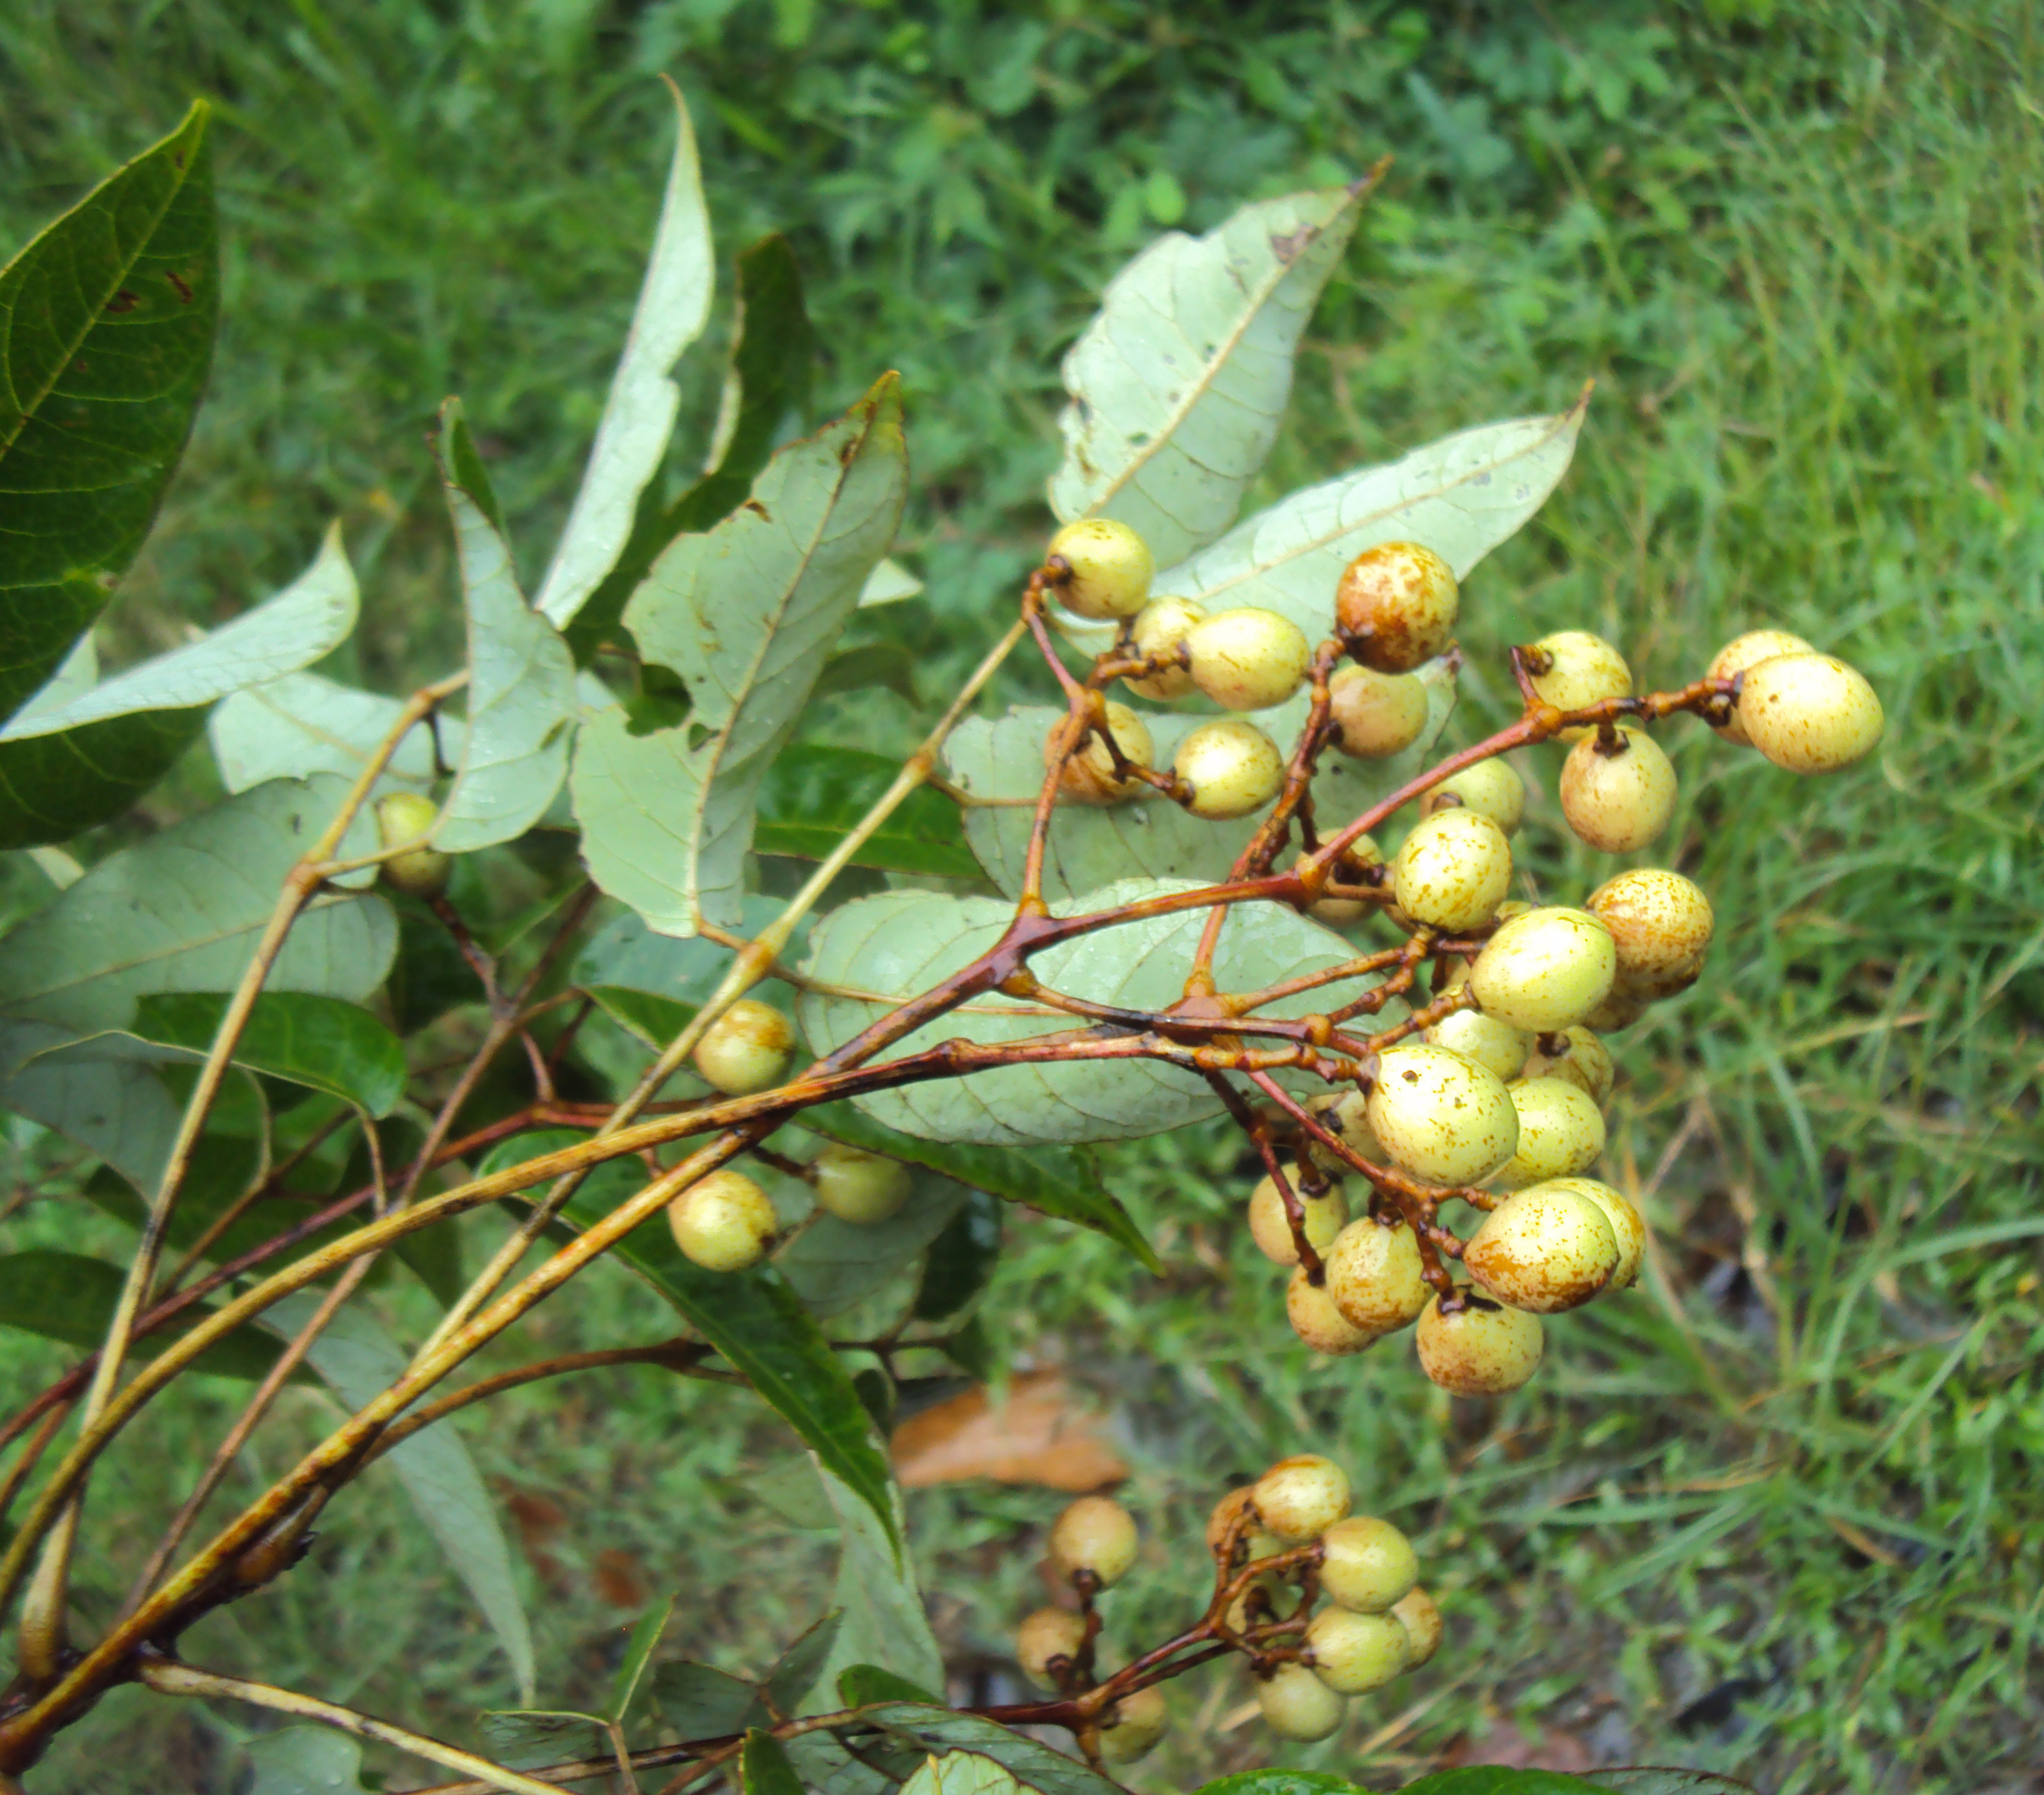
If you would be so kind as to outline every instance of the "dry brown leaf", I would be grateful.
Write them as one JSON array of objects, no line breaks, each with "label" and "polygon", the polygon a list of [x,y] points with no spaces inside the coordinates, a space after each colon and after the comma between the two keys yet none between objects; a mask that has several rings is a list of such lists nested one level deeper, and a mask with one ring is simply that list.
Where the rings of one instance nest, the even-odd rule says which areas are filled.
[{"label": "dry brown leaf", "polygon": [[592,1580],[600,1597],[614,1607],[633,1611],[644,1607],[651,1597],[639,1561],[632,1553],[612,1547],[599,1552],[592,1567]]},{"label": "dry brown leaf", "polygon": [[1544,1728],[1538,1738],[1529,1740],[1517,1726],[1500,1719],[1479,1738],[1465,1735],[1451,1746],[1441,1762],[1444,1768],[1485,1765],[1577,1774],[1595,1767],[1595,1761],[1587,1747],[1576,1736],[1556,1727]]},{"label": "dry brown leaf", "polygon": [[1081,1405],[1070,1386],[1055,1372],[1043,1372],[1014,1379],[1003,1405],[993,1407],[984,1388],[976,1388],[916,1413],[897,1428],[891,1440],[897,1475],[904,1487],[924,1487],[981,1478],[1078,1493],[1097,1489],[1125,1479],[1128,1468],[1108,1441],[1099,1416]]}]

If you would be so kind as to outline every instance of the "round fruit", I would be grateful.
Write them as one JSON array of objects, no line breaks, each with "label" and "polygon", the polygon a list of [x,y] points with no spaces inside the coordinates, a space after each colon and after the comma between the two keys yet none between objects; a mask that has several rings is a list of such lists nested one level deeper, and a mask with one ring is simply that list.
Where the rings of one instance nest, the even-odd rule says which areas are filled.
[{"label": "round fruit", "polygon": [[[1314,1099],[1311,1106],[1316,1119],[1329,1132],[1337,1136],[1364,1161],[1379,1167],[1387,1163],[1388,1156],[1368,1127],[1366,1094],[1352,1088],[1338,1096],[1327,1095]],[[1349,1176],[1354,1168],[1336,1152],[1308,1137],[1308,1153],[1313,1163],[1332,1178]]]},{"label": "round fruit", "polygon": [[1370,1128],[1394,1161],[1418,1178],[1439,1186],[1455,1186],[1477,1184],[1509,1160],[1517,1145],[1517,1121],[1511,1098],[1502,1081],[1472,1061],[1444,1048],[1422,1044],[1396,1046],[1382,1054],[1366,1110]]},{"label": "round fruit", "polygon": [[1401,1222],[1389,1227],[1368,1215],[1347,1224],[1335,1238],[1325,1255],[1325,1290],[1339,1313],[1351,1327],[1373,1339],[1409,1324],[1424,1307],[1429,1294],[1416,1240],[1411,1227]]},{"label": "round fruit", "polygon": [[1231,711],[1258,711],[1281,703],[1299,689],[1312,658],[1312,649],[1302,632],[1288,619],[1273,611],[1243,606],[1212,614],[1193,627],[1185,637],[1192,680],[1207,697]]},{"label": "round fruit", "polygon": [[759,1185],[742,1174],[720,1167],[686,1188],[669,1204],[667,1214],[677,1246],[690,1261],[713,1271],[728,1272],[745,1269],[762,1259],[778,1224],[771,1204]]},{"label": "round fruit", "polygon": [[1253,1485],[1253,1502],[1264,1524],[1284,1541],[1297,1544],[1315,1538],[1348,1513],[1351,1499],[1348,1478],[1340,1467],[1323,1456],[1308,1454],[1290,1456],[1274,1463]]},{"label": "round fruit", "polygon": [[1350,1516],[1327,1528],[1323,1536],[1320,1585],[1332,1601],[1345,1609],[1374,1615],[1389,1609],[1416,1585],[1418,1559],[1409,1541],[1400,1529],[1386,1521],[1371,1516]]},{"label": "round fruit", "polygon": [[1424,815],[1459,806],[1489,817],[1509,836],[1517,832],[1523,817],[1527,788],[1517,772],[1502,759],[1493,757],[1461,770],[1430,790],[1421,802]]},{"label": "round fruit", "polygon": [[1792,771],[1819,773],[1838,771],[1869,754],[1881,740],[1885,725],[1883,708],[1872,686],[1858,671],[1835,657],[1812,653],[1784,655],[1765,661],[1746,672],[1736,708],[1737,719],[1752,743],[1771,763]]},{"label": "round fruit", "polygon": [[[1249,1225],[1254,1243],[1265,1256],[1280,1266],[1296,1266],[1300,1260],[1284,1201],[1274,1179],[1266,1176],[1254,1188],[1248,1205]],[[1297,1192],[1304,1212],[1304,1233],[1316,1251],[1324,1251],[1347,1220],[1347,1205],[1340,1187],[1335,1185],[1318,1197]]]},{"label": "round fruit", "polygon": [[1615,1082],[1616,1067],[1611,1054],[1593,1029],[1577,1024],[1560,1032],[1558,1038],[1550,1036],[1550,1042],[1557,1050],[1550,1054],[1543,1047],[1529,1060],[1524,1075],[1530,1078],[1557,1078],[1574,1084],[1600,1107],[1608,1099]]},{"label": "round fruit", "polygon": [[755,1000],[740,998],[711,1023],[695,1047],[694,1059],[697,1071],[713,1088],[729,1096],[745,1096],[773,1088],[782,1078],[796,1039],[790,1023],[776,1009]]},{"label": "round fruit", "polygon": [[1282,1737],[1301,1743],[1324,1739],[1339,1728],[1345,1715],[1345,1701],[1302,1664],[1288,1662],[1278,1664],[1270,1676],[1258,1683],[1256,1697],[1265,1723]]},{"label": "round fruit", "polygon": [[1400,752],[1418,738],[1427,723],[1428,707],[1426,687],[1416,676],[1408,674],[1385,674],[1351,664],[1335,671],[1329,682],[1330,717],[1335,727],[1334,744],[1343,752],[1358,758],[1380,759]]},{"label": "round fruit", "polygon": [[1285,1543],[1259,1524],[1254,1507],[1254,1486],[1245,1485],[1230,1493],[1216,1505],[1209,1516],[1206,1528],[1206,1542],[1209,1553],[1217,1553],[1239,1514],[1247,1510],[1250,1522],[1237,1538],[1243,1557],[1251,1561],[1272,1557],[1285,1550]]},{"label": "round fruit", "polygon": [[1521,1074],[1534,1046],[1533,1035],[1473,1009],[1454,1012],[1424,1032],[1426,1042],[1453,1051],[1473,1061],[1507,1082]]},{"label": "round fruit", "polygon": [[870,1224],[886,1220],[899,1211],[910,1194],[913,1177],[909,1167],[898,1160],[835,1143],[827,1145],[810,1168],[817,1205],[824,1212],[850,1224]]},{"label": "round fruit", "polygon": [[[1135,617],[1132,627],[1132,644],[1137,652],[1147,657],[1181,646],[1191,629],[1207,615],[1204,608],[1196,599],[1169,595],[1153,600]],[[1158,701],[1181,698],[1194,689],[1191,671],[1184,665],[1170,666],[1147,678],[1128,680],[1130,690],[1146,698]]]},{"label": "round fruit", "polygon": [[1559,1078],[1545,1077],[1520,1080],[1508,1086],[1520,1121],[1519,1145],[1512,1158],[1491,1180],[1493,1188],[1508,1193],[1550,1178],[1566,1177],[1585,1170],[1601,1155],[1606,1139],[1604,1120],[1596,1104],[1577,1085]]},{"label": "round fruit", "polygon": [[[1612,644],[1589,632],[1566,629],[1541,638],[1530,647],[1551,658],[1550,670],[1531,678],[1535,691],[1544,701],[1566,712],[1579,709],[1608,698],[1631,695],[1633,679],[1627,663]],[[1593,725],[1577,725],[1560,731],[1560,740],[1573,742],[1581,738]]]},{"label": "round fruit", "polygon": [[1511,918],[1499,927],[1479,954],[1470,972],[1470,986],[1482,1012],[1493,1019],[1535,1034],[1550,1033],[1581,1023],[1610,991],[1617,971],[1616,947],[1609,932],[1598,918],[1584,911],[1550,905]]},{"label": "round fruit", "polygon": [[[1097,726],[1074,753],[1065,760],[1059,771],[1059,791],[1076,802],[1096,806],[1115,805],[1148,789],[1143,781],[1134,776],[1118,777],[1112,755]],[[1139,715],[1128,707],[1110,701],[1105,705],[1106,727],[1130,768],[1149,767],[1155,750],[1150,732]],[[1064,725],[1054,725],[1045,740],[1044,758],[1047,767],[1055,761]]]},{"label": "round fruit", "polygon": [[1699,974],[1714,933],[1714,915],[1708,897],[1697,885],[1677,873],[1659,868],[1638,868],[1619,874],[1591,893],[1585,906],[1610,932],[1616,947],[1618,985],[1637,994],[1658,997],[1673,994],[1692,983]]},{"label": "round fruit", "polygon": [[1450,638],[1458,612],[1458,590],[1453,570],[1439,554],[1417,544],[1393,542],[1367,549],[1347,564],[1336,590],[1335,607],[1338,627],[1352,641],[1352,652],[1363,664],[1380,672],[1407,672],[1442,651]]},{"label": "round fruit", "polygon": [[1408,1666],[1415,1669],[1430,1661],[1439,1647],[1444,1628],[1439,1609],[1424,1589],[1416,1586],[1390,1610],[1406,1628],[1412,1647]]},{"label": "round fruit", "polygon": [[1595,1029],[1605,1033],[1616,1032],[1627,1027],[1643,1016],[1653,1001],[1645,995],[1636,994],[1628,987],[1623,988],[1615,986],[1612,992],[1585,1019]]},{"label": "round fruit", "polygon": [[1543,1329],[1538,1316],[1517,1309],[1500,1306],[1461,1292],[1462,1307],[1444,1314],[1439,1297],[1431,1301],[1420,1318],[1415,1340],[1422,1369],[1431,1381],[1454,1393],[1470,1397],[1503,1394],[1526,1384],[1540,1364],[1543,1348]]},{"label": "round fruit", "polygon": [[1133,617],[1143,609],[1155,571],[1154,556],[1142,537],[1127,525],[1105,517],[1074,521],[1058,531],[1048,545],[1046,558],[1062,558],[1070,571],[1059,589],[1062,603],[1078,615],[1097,621]]},{"label": "round fruit", "polygon": [[1617,1190],[1596,1179],[1570,1175],[1553,1181],[1555,1184],[1594,1203],[1603,1213],[1613,1232],[1618,1247],[1618,1263],[1605,1289],[1618,1291],[1631,1287],[1637,1280],[1648,1240],[1646,1224],[1635,1206]]},{"label": "round fruit", "polygon": [[1606,852],[1631,852],[1659,837],[1672,817],[1678,788],[1676,774],[1665,751],[1642,730],[1621,725],[1616,728],[1616,747],[1608,747],[1601,732],[1593,732],[1577,742],[1565,759],[1559,787],[1562,814],[1573,832],[1587,844]]},{"label": "round fruit", "polygon": [[1228,820],[1246,816],[1274,799],[1283,783],[1285,761],[1274,742],[1257,726],[1238,719],[1226,719],[1204,724],[1191,730],[1182,740],[1173,759],[1174,770],[1193,788],[1187,807],[1193,815],[1211,820]]},{"label": "round fruit", "polygon": [[1089,1571],[1103,1588],[1119,1582],[1135,1562],[1138,1542],[1135,1520],[1126,1509],[1108,1497],[1082,1497],[1069,1505],[1053,1526],[1049,1541],[1051,1559],[1068,1577]]},{"label": "round fruit", "polygon": [[1420,821],[1409,833],[1393,863],[1393,883],[1397,904],[1415,922],[1450,932],[1474,928],[1489,921],[1510,887],[1512,853],[1504,832],[1488,817],[1468,809],[1445,810]]},{"label": "round fruit", "polygon": [[1043,1608],[1028,1614],[1017,1630],[1014,1647],[1016,1659],[1028,1680],[1040,1689],[1052,1691],[1058,1686],[1051,1667],[1054,1659],[1075,1661],[1085,1642],[1085,1621],[1077,1612],[1055,1608]]},{"label": "round fruit", "polygon": [[1403,1672],[1408,1666],[1411,1642],[1404,1625],[1388,1613],[1361,1612],[1334,1605],[1316,1613],[1308,1624],[1304,1640],[1313,1653],[1312,1671],[1331,1689],[1343,1695],[1358,1694],[1381,1686]]},{"label": "round fruit", "polygon": [[1487,1217],[1467,1243],[1462,1259],[1472,1277],[1490,1296],[1516,1309],[1549,1314],[1579,1307],[1604,1290],[1618,1267],[1619,1255],[1614,1231],[1600,1206],[1557,1181],[1534,1186],[1508,1196]]},{"label": "round fruit", "polygon": [[[424,846],[394,855],[382,864],[381,876],[391,888],[413,897],[431,899],[444,891],[453,866],[451,856]],[[422,794],[401,791],[388,794],[378,801],[375,809],[381,847],[386,850],[408,842],[422,840],[438,819],[439,806]]]},{"label": "round fruit", "polygon": [[[1815,652],[1812,644],[1784,630],[1760,629],[1742,634],[1719,650],[1706,671],[1712,679],[1730,680],[1766,660],[1785,655]],[[1719,734],[1740,745],[1750,745],[1749,739],[1738,720],[1735,708],[1727,724],[1716,726]]]},{"label": "round fruit", "polygon": [[1363,1350],[1379,1337],[1378,1333],[1358,1328],[1347,1319],[1325,1286],[1312,1284],[1303,1266],[1294,1270],[1286,1290],[1286,1316],[1297,1336],[1314,1352],[1328,1357],[1345,1356]]},{"label": "round fruit", "polygon": [[1099,1746],[1101,1758],[1108,1763],[1121,1765],[1135,1762],[1155,1747],[1168,1728],[1168,1716],[1162,1690],[1153,1685],[1138,1689],[1120,1698],[1102,1719]]}]

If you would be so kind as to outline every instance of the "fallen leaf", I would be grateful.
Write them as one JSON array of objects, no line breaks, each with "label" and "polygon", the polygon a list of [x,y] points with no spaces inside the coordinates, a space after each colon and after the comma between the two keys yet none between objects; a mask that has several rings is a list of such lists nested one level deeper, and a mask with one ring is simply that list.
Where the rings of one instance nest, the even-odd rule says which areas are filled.
[{"label": "fallen leaf", "polygon": [[599,1552],[592,1566],[592,1578],[599,1596],[615,1608],[635,1610],[644,1608],[650,1598],[640,1565],[632,1553],[612,1547]]},{"label": "fallen leaf", "polygon": [[975,1388],[916,1413],[894,1430],[892,1447],[897,1478],[905,1487],[918,1488],[982,1478],[1077,1493],[1093,1490],[1126,1478],[1128,1468],[1108,1442],[1100,1416],[1080,1404],[1071,1388],[1057,1372],[1042,1372],[1014,1379],[1003,1405],[993,1407],[985,1388]]},{"label": "fallen leaf", "polygon": [[1548,1727],[1531,1740],[1515,1724],[1500,1719],[1479,1738],[1465,1735],[1453,1743],[1441,1762],[1443,1768],[1482,1766],[1577,1773],[1595,1768],[1595,1761],[1583,1741],[1558,1728]]}]

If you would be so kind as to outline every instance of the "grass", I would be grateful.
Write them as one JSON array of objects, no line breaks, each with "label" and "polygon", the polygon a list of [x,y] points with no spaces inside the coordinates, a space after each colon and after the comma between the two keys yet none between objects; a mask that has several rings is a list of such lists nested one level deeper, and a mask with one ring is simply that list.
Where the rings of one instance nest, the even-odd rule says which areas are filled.
[{"label": "grass", "polygon": [[[1468,640],[1482,669],[1504,643],[1570,623],[1612,633],[1663,684],[1754,621],[1780,621],[1865,667],[1892,720],[1877,760],[1823,786],[1793,782],[1686,725],[1669,732],[1685,798],[1658,859],[1691,872],[1719,906],[1713,978],[1625,1036],[1608,1172],[1644,1199],[1662,1248],[1642,1295],[1556,1324],[1547,1373],[1494,1413],[1450,1404],[1397,1351],[1321,1366],[1294,1349],[1235,1217],[1250,1174],[1204,1130],[1110,1154],[1112,1178],[1167,1259],[1158,1285],[1089,1236],[1018,1222],[988,1305],[1005,1363],[1078,1366],[1127,1437],[1151,1543],[1115,1616],[1132,1642],[1184,1612],[1204,1507],[1238,1474],[1310,1443],[1356,1467],[1360,1502],[1411,1528],[1451,1620],[1443,1656],[1327,1746],[1276,1752],[1254,1726],[1217,1732],[1245,1691],[1193,1682],[1145,1789],[1277,1758],[1395,1786],[1460,1733],[1561,1728],[1610,1762],[1691,1762],[1785,1792],[2032,1789],[2042,1562],[2038,1066],[2044,651],[2044,39],[2022,6],[1784,4],[1732,17],[1591,6],[1442,20],[1370,7],[859,9],[551,6],[489,21],[390,3],[259,13],[198,0],[134,22],[110,6],[25,5],[0,25],[0,235],[13,239],[202,89],[221,96],[232,272],[216,390],[162,532],[114,626],[129,647],[240,605],[294,571],[329,511],[345,515],[372,594],[360,673],[390,682],[447,648],[447,571],[417,429],[444,390],[467,392],[530,558],[571,482],[632,290],[662,154],[651,67],[675,66],[701,122],[722,242],[786,227],[802,247],[838,402],[889,362],[907,371],[920,491],[906,542],[932,597],[867,626],[916,646],[925,698],[996,628],[1000,596],[1040,536],[1058,349],[1105,273],[1151,229],[1398,152],[1390,189],[1321,311],[1264,494],[1600,383],[1576,468],[1539,519],[1470,582]],[[592,1699],[636,1596],[678,1586],[690,1597],[673,1649],[756,1666],[822,1605],[831,1554],[755,1493],[793,1466],[782,1436],[718,1393],[615,1378],[495,1409],[467,1431],[528,1540],[548,1702]],[[335,1513],[314,1568],[207,1626],[205,1652],[466,1735],[479,1701],[508,1700],[500,1661],[376,1482]],[[916,1496],[911,1516],[956,1666],[998,1661],[1055,1498],[974,1485]],[[52,1791],[232,1788],[233,1724],[121,1697],[67,1735],[32,1787]],[[98,1493],[110,1512],[137,1508],[218,1432],[229,1396],[202,1387],[152,1420]],[[1609,868],[1561,836],[1544,759],[1524,863],[1543,892],[1579,893]],[[559,1349],[655,1324],[609,1278],[538,1324]],[[860,694],[817,720],[848,740],[906,733],[907,707]],[[323,1416],[305,1393],[251,1456],[244,1489]],[[10,1232],[117,1248],[66,1207],[38,1205]],[[1502,713],[1506,684],[1486,675],[1458,730]],[[421,1322],[396,1283],[379,1298],[398,1324]]]}]

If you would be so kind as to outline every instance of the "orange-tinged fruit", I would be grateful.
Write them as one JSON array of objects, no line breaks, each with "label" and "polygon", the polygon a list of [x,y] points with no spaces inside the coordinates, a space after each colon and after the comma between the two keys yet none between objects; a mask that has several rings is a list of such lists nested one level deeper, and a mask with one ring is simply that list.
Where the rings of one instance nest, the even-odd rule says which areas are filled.
[{"label": "orange-tinged fruit", "polygon": [[1614,1231],[1601,1206],[1556,1179],[1512,1193],[1489,1214],[1466,1246],[1462,1260],[1472,1278],[1489,1295],[1514,1309],[1544,1314],[1566,1311],[1588,1302],[1605,1288],[1619,1266],[1619,1253]]},{"label": "orange-tinged fruit", "polygon": [[1543,1352],[1544,1332],[1538,1315],[1464,1293],[1458,1293],[1458,1307],[1444,1313],[1440,1297],[1434,1297],[1421,1316],[1415,1338],[1421,1368],[1432,1382],[1454,1393],[1470,1397],[1500,1395],[1523,1386],[1537,1370]]},{"label": "orange-tinged fruit", "polygon": [[1348,564],[1336,589],[1335,612],[1339,628],[1354,640],[1353,653],[1365,666],[1381,672],[1408,672],[1443,651],[1453,633],[1458,612],[1458,587],[1451,567],[1437,552],[1415,543],[1393,542],[1366,549]]}]

